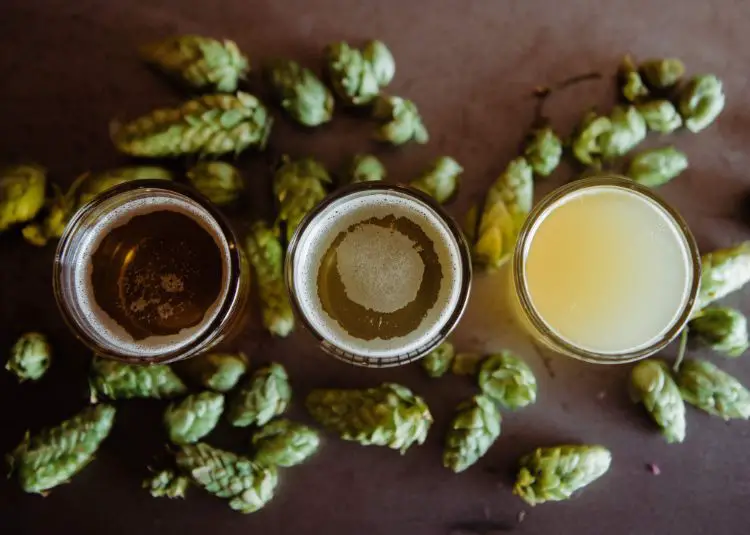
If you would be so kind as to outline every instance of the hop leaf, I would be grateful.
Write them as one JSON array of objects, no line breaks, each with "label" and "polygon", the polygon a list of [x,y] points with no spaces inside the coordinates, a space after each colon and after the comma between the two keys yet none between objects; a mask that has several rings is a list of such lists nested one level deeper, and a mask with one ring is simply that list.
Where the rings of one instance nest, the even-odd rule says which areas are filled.
[{"label": "hop leaf", "polygon": [[229,163],[218,161],[202,161],[187,170],[186,175],[193,187],[215,204],[222,206],[236,202],[245,186],[243,179],[238,169]]},{"label": "hop leaf", "polygon": [[117,149],[124,154],[139,157],[165,157],[195,154],[206,156],[240,152],[249,147],[264,149],[273,121],[267,110],[257,98],[247,93],[239,92],[235,95],[219,94],[208,95],[186,102],[181,107],[159,109],[123,125],[115,124],[112,129],[112,140]]},{"label": "hop leaf", "polygon": [[291,467],[302,463],[318,450],[320,443],[320,437],[315,430],[307,426],[284,419],[277,419],[265,425],[253,434],[251,441],[255,451],[254,461],[265,466],[272,466]]},{"label": "hop leaf", "polygon": [[245,247],[256,274],[262,307],[262,318],[264,327],[275,336],[285,337],[291,333],[294,327],[294,316],[285,284],[283,272],[284,251],[274,231],[268,228],[264,222],[256,222],[246,238]]},{"label": "hop leaf", "polygon": [[457,193],[463,168],[457,161],[449,157],[443,156],[435,160],[429,169],[424,172],[420,177],[409,184],[411,186],[431,196],[439,203],[444,203],[453,197]]},{"label": "hop leaf", "polygon": [[285,157],[281,165],[275,173],[273,183],[274,194],[279,205],[278,225],[285,224],[286,240],[290,241],[297,227],[306,214],[326,196],[326,187],[332,183],[330,175],[321,163],[313,159],[309,158],[294,160]]},{"label": "hop leaf", "polygon": [[196,483],[210,493],[218,497],[228,499],[230,508],[245,514],[254,512],[260,509],[272,499],[278,480],[277,470],[273,467],[262,467],[245,458],[231,452],[212,447],[204,443],[193,445],[184,445],[177,453],[175,458],[177,466]]},{"label": "hop leaf", "polygon": [[637,104],[636,108],[643,117],[647,125],[650,130],[666,134],[673,132],[682,126],[682,119],[673,103],[667,100],[655,100]]},{"label": "hop leaf", "polygon": [[0,170],[0,232],[4,231],[16,224],[27,222],[34,218],[43,207],[45,198],[46,172],[43,168],[35,165],[17,165]]},{"label": "hop leaf", "polygon": [[395,64],[392,56],[385,45],[377,40],[367,44],[363,52],[343,42],[334,43],[325,48],[325,55],[326,73],[337,96],[348,105],[361,106],[371,103],[379,93],[381,88],[389,83],[395,72]]},{"label": "hop leaf", "polygon": [[311,70],[301,67],[297,62],[286,60],[278,60],[271,65],[268,72],[268,77],[282,108],[293,118],[302,125],[312,127],[320,125],[330,121],[333,115],[334,105],[334,100],[332,95],[326,87]]},{"label": "hop leaf", "polygon": [[401,145],[411,140],[423,145],[429,141],[429,135],[416,106],[412,101],[394,96],[381,96],[376,100],[373,110],[373,116],[383,122],[374,133],[374,138],[379,141],[390,143],[394,145]]},{"label": "hop leaf", "polygon": [[178,403],[171,403],[164,413],[164,423],[171,441],[175,444],[182,444],[195,443],[210,433],[218,422],[224,408],[224,396],[220,393],[207,391],[190,395]]},{"label": "hop leaf", "polygon": [[85,467],[93,458],[101,442],[108,436],[114,420],[115,408],[109,405],[102,404],[88,407],[73,417],[52,428],[45,429],[32,436],[27,435],[19,445],[8,457],[11,468],[17,472],[20,484],[25,492],[42,494],[56,486],[66,482]]},{"label": "hop leaf", "polygon": [[185,498],[185,493],[191,481],[185,476],[179,475],[171,470],[161,470],[150,477],[144,480],[142,487],[148,489],[152,497]]},{"label": "hop leaf", "polygon": [[686,154],[671,146],[642,151],[635,155],[628,166],[628,176],[640,184],[650,187],[658,187],[668,182],[677,176],[688,167],[688,160]]},{"label": "hop leaf", "polygon": [[709,304],[724,297],[729,294],[742,288],[750,279],[750,240],[728,248],[722,249],[703,255],[701,259],[702,271],[700,289],[696,303],[695,310],[700,311]]},{"label": "hop leaf", "polygon": [[508,409],[517,409],[532,404],[536,401],[537,385],[536,379],[530,367],[520,359],[508,351],[488,356],[482,363],[479,372],[478,382],[480,387],[485,394]]},{"label": "hop leaf", "polygon": [[736,379],[707,361],[689,360],[684,362],[680,368],[677,380],[683,399],[694,406],[710,414],[721,417],[725,420],[734,419],[750,419],[750,392]]},{"label": "hop leaf", "polygon": [[616,106],[610,117],[610,123],[611,127],[607,132],[603,134],[600,140],[601,153],[605,159],[610,159],[624,155],[631,150],[645,139],[647,134],[647,127],[645,119],[638,111],[635,106]]},{"label": "hop leaf", "polygon": [[686,430],[685,406],[678,387],[671,375],[669,367],[665,362],[655,359],[648,359],[640,362],[632,368],[630,382],[630,390],[633,401],[642,403],[655,423],[661,428],[663,435],[668,443],[683,442]]},{"label": "hop leaf", "polygon": [[260,426],[264,425],[274,417],[281,414],[286,410],[291,398],[291,389],[285,369],[279,363],[273,363],[256,371],[234,394],[230,401],[228,411],[228,418],[231,424],[237,427],[246,427],[254,424]]},{"label": "hop leaf", "polygon": [[459,405],[457,411],[447,435],[446,444],[443,456],[443,465],[457,473],[466,469],[478,461],[488,450],[500,435],[501,429],[501,416],[493,400],[483,395],[478,395]]},{"label": "hop leaf", "polygon": [[722,82],[714,75],[701,75],[693,78],[682,91],[679,100],[679,109],[687,129],[695,133],[699,132],[707,127],[716,119],[723,109],[725,104],[725,96],[723,90]]},{"label": "hop leaf", "polygon": [[593,164],[598,161],[603,152],[603,144],[605,137],[613,128],[611,120],[608,117],[598,116],[593,112],[589,112],[584,118],[572,140],[572,150],[575,157],[580,163],[588,166]]},{"label": "hop leaf", "polygon": [[382,163],[376,156],[369,154],[357,154],[354,157],[346,174],[350,183],[370,182],[375,181],[381,181],[385,179],[387,174],[386,169]]},{"label": "hop leaf", "polygon": [[422,398],[413,394],[408,388],[392,383],[384,383],[380,387],[361,390],[323,389],[313,390],[306,399],[307,410],[317,422],[339,435],[342,439],[357,442],[362,445],[377,445],[399,450],[403,455],[412,444],[421,444],[425,441],[432,419],[429,409]]},{"label": "hop leaf", "polygon": [[642,74],[645,78],[649,86],[659,89],[667,89],[677,84],[684,74],[685,70],[683,62],[676,58],[665,58],[663,59],[656,59],[648,60],[640,64],[639,69]]},{"label": "hop leaf", "polygon": [[549,126],[534,129],[528,137],[524,151],[524,155],[535,174],[545,177],[549,176],[556,169],[560,162],[562,155],[563,149],[561,140]]},{"label": "hop leaf", "polygon": [[248,360],[245,354],[240,352],[236,354],[226,353],[208,353],[178,362],[174,366],[177,372],[193,382],[205,388],[220,392],[227,392],[234,388],[247,371],[248,365]]},{"label": "hop leaf", "polygon": [[141,55],[145,61],[194,89],[203,90],[207,89],[222,92],[236,92],[239,80],[244,78],[249,69],[249,62],[232,40],[219,40],[196,35],[183,35],[169,38],[162,41],[146,45],[141,48]]},{"label": "hop leaf", "polygon": [[611,463],[611,454],[606,448],[596,445],[564,445],[548,448],[539,448],[521,458],[513,492],[532,506],[549,501],[560,501],[570,498],[574,492],[581,489],[597,479],[607,472]]},{"label": "hop leaf", "polygon": [[35,381],[41,378],[46,372],[50,365],[52,350],[46,338],[43,334],[36,332],[29,332],[24,334],[19,338],[11,349],[10,356],[6,364],[5,369],[16,375],[20,382],[27,380]]},{"label": "hop leaf", "polygon": [[698,336],[701,341],[715,351],[723,353],[730,357],[739,357],[747,350],[749,343],[746,317],[739,311],[731,308],[723,307],[709,307],[704,309],[689,322],[689,332]]},{"label": "hop leaf", "polygon": [[443,376],[450,368],[454,358],[455,352],[453,344],[447,341],[439,345],[424,357],[421,362],[423,368],[430,377],[435,378]]},{"label": "hop leaf", "polygon": [[148,366],[127,364],[112,360],[99,357],[93,357],[89,381],[93,403],[97,400],[99,394],[113,400],[135,398],[145,398],[168,399],[180,396],[187,393],[187,387],[168,365],[154,365]]}]

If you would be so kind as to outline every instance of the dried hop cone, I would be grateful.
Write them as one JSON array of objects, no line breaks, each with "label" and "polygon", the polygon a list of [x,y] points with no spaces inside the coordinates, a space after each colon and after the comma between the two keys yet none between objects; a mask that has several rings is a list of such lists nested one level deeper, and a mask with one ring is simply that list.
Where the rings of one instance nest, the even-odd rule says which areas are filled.
[{"label": "dried hop cone", "polygon": [[207,391],[189,395],[178,403],[171,403],[164,413],[164,423],[171,441],[175,444],[182,444],[195,443],[210,433],[217,424],[224,409],[224,394]]},{"label": "dried hop cone", "polygon": [[678,373],[677,380],[683,399],[692,405],[710,414],[721,417],[725,420],[750,418],[750,392],[735,378],[709,362],[697,360],[688,360],[683,363]]},{"label": "dried hop cone", "polygon": [[389,143],[393,145],[401,145],[412,140],[419,144],[426,144],[429,140],[429,135],[415,103],[410,100],[395,96],[380,95],[375,102],[373,109],[373,117],[383,122],[376,130],[373,136],[376,140]]},{"label": "dried hop cone", "polygon": [[50,366],[52,351],[45,335],[37,332],[29,332],[24,334],[19,338],[11,349],[10,356],[6,364],[5,368],[16,376],[20,382],[27,380],[35,381],[41,378],[46,372]]},{"label": "dried hop cone", "polygon": [[291,60],[277,60],[270,65],[267,74],[271,85],[282,108],[296,121],[304,126],[313,127],[329,122],[333,117],[334,103],[333,96],[320,79],[310,70]]},{"label": "dried hop cone", "polygon": [[273,188],[279,209],[277,225],[285,227],[285,236],[287,241],[291,240],[295,230],[305,215],[327,195],[326,188],[333,182],[323,164],[311,158],[305,158],[294,160],[284,157],[280,166],[275,172],[273,180]]},{"label": "dried hop cone", "polygon": [[410,186],[415,188],[431,196],[439,203],[444,203],[454,197],[457,193],[461,176],[463,172],[463,168],[457,161],[450,157],[444,156],[436,159],[428,169],[417,179],[411,182]]},{"label": "dried hop cone", "polygon": [[133,365],[95,356],[92,360],[89,381],[91,392],[92,401],[96,401],[99,394],[113,400],[135,398],[145,398],[168,399],[178,397],[187,393],[187,387],[168,365]]},{"label": "dried hop cone", "polygon": [[229,163],[218,161],[204,161],[196,164],[186,172],[186,176],[193,187],[215,204],[222,206],[230,204],[236,201],[245,187],[243,179],[238,169]]},{"label": "dried hop cone", "polygon": [[16,165],[0,170],[0,232],[4,231],[14,225],[29,221],[37,215],[44,205],[45,201],[46,171],[41,167],[34,165]]},{"label": "dried hop cone", "polygon": [[325,389],[313,390],[306,399],[306,406],[308,411],[316,421],[328,429],[335,432],[343,439],[357,442],[363,445],[372,445],[385,446],[399,450],[403,454],[413,444],[423,444],[433,420],[428,407],[422,398],[413,394],[408,388],[394,383],[384,383],[380,387],[360,390],[354,389]]},{"label": "dried hop cone", "polygon": [[152,497],[185,498],[185,493],[190,484],[189,478],[185,476],[177,474],[172,470],[162,470],[155,473],[150,477],[144,480],[142,487],[148,489]]},{"label": "dried hop cone", "polygon": [[424,357],[421,362],[423,368],[430,377],[435,378],[443,376],[451,367],[455,354],[454,346],[450,342],[446,341],[439,345]]},{"label": "dried hop cone", "polygon": [[457,473],[466,469],[478,461],[488,450],[500,435],[501,429],[501,415],[492,399],[484,395],[478,395],[459,405],[448,432],[443,458],[443,465]]},{"label": "dried hop cone", "polygon": [[681,396],[679,388],[672,377],[669,366],[663,361],[656,359],[648,359],[637,363],[631,371],[630,384],[630,391],[633,401],[642,403],[654,422],[660,427],[667,442],[672,443],[684,441],[686,430],[685,404]]},{"label": "dried hop cone", "polygon": [[246,427],[253,424],[260,426],[264,425],[274,417],[283,413],[290,402],[292,393],[287,374],[283,366],[277,363],[273,363],[259,369],[240,386],[230,399],[228,410],[228,419],[233,426],[240,427]]},{"label": "dried hop cone", "polygon": [[213,90],[221,92],[233,92],[237,90],[239,80],[243,79],[249,70],[249,62],[233,41],[215,39],[197,35],[180,35],[143,46],[140,51],[144,60],[169,75],[177,79],[191,88],[201,90]]},{"label": "dried hop cone", "polygon": [[488,356],[482,363],[479,372],[478,381],[480,387],[485,394],[506,408],[511,409],[517,409],[532,404],[536,401],[537,387],[536,379],[530,367],[522,360],[508,351]]},{"label": "dried hop cone", "polygon": [[306,460],[318,450],[320,443],[320,438],[317,431],[307,426],[284,419],[276,419],[265,425],[253,434],[251,441],[255,452],[254,461],[262,465],[272,465],[284,467],[290,467],[300,464]]},{"label": "dried hop cone", "polygon": [[241,353],[210,353],[197,356],[177,363],[173,365],[176,371],[187,380],[200,386],[218,392],[228,392],[234,388],[247,371],[248,367],[248,360],[245,354]]}]

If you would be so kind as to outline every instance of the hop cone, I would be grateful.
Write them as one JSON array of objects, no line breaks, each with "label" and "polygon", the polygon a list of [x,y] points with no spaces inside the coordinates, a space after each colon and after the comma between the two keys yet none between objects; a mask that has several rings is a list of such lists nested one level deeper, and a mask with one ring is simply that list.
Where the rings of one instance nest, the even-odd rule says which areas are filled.
[{"label": "hop cone", "polygon": [[369,154],[357,154],[354,157],[346,174],[350,183],[370,182],[375,181],[381,181],[385,179],[387,175],[387,171],[383,164],[376,156]]},{"label": "hop cone", "polygon": [[245,249],[256,274],[262,307],[262,319],[264,327],[276,336],[284,337],[291,333],[294,327],[294,316],[286,288],[283,271],[284,251],[275,232],[267,227],[264,222],[256,222],[246,238]]},{"label": "hop cone", "polygon": [[723,109],[725,104],[725,97],[722,83],[715,75],[701,75],[692,79],[681,92],[679,103],[679,108],[687,129],[694,133],[701,131],[710,125],[716,119]]},{"label": "hop cone", "polygon": [[677,176],[688,167],[688,160],[685,154],[672,146],[644,150],[635,155],[629,165],[627,174],[632,179],[640,184],[650,187],[657,187],[665,184]]},{"label": "hop cone", "polygon": [[659,59],[647,60],[639,65],[639,69],[645,78],[650,87],[660,89],[665,89],[676,85],[682,77],[685,71],[685,67],[682,61],[676,58]]},{"label": "hop cone", "polygon": [[91,390],[92,401],[96,401],[99,394],[113,400],[135,398],[148,398],[167,399],[177,397],[187,393],[187,387],[168,365],[133,365],[98,357],[93,357],[89,381]]},{"label": "hop cone", "polygon": [[50,365],[51,359],[51,348],[46,338],[43,334],[36,332],[29,332],[21,336],[14,345],[11,350],[10,356],[6,364],[5,369],[16,375],[20,382],[27,380],[31,380],[35,381],[41,378],[46,372]]},{"label": "hop cone", "polygon": [[171,470],[161,470],[145,480],[142,486],[150,491],[151,497],[185,498],[185,493],[191,481],[185,476],[179,475]]},{"label": "hop cone", "polygon": [[378,445],[400,450],[402,454],[414,443],[423,444],[433,419],[428,407],[422,398],[413,394],[408,388],[394,383],[384,383],[380,387],[360,390],[326,389],[313,390],[306,399],[306,407],[314,419],[326,428],[339,434],[342,439],[358,442],[362,445]]},{"label": "hop cone", "polygon": [[325,58],[326,73],[337,96],[348,105],[357,106],[365,105],[373,101],[380,91],[380,86],[378,75],[372,65],[358,49],[351,47],[346,42],[338,42],[327,46],[324,52]]},{"label": "hop cone", "polygon": [[431,196],[440,203],[444,203],[453,197],[457,192],[463,168],[457,161],[452,158],[443,156],[437,159],[428,170],[421,175],[418,179],[410,183],[411,186]]},{"label": "hop cone", "polygon": [[115,408],[109,405],[102,404],[88,407],[75,416],[55,427],[45,429],[32,436],[27,435],[21,443],[8,457],[9,464],[17,472],[20,483],[24,491],[30,493],[42,493],[58,485],[66,482],[81,470],[92,460],[101,442],[108,436],[114,420]]},{"label": "hop cone", "polygon": [[244,353],[235,354],[225,353],[210,353],[197,356],[174,364],[174,369],[188,380],[205,388],[220,392],[227,392],[234,388],[248,369],[248,360]]},{"label": "hop cone", "polygon": [[389,143],[393,145],[401,145],[411,140],[423,145],[429,141],[429,134],[413,101],[394,96],[379,96],[373,108],[373,116],[384,122],[377,129],[373,135],[376,140]]},{"label": "hop cone", "polygon": [[196,394],[191,394],[178,403],[171,403],[164,413],[164,421],[170,440],[175,444],[182,444],[195,443],[210,433],[218,422],[224,408],[224,396],[220,393],[207,391]]},{"label": "hop cone", "polygon": [[395,61],[393,55],[387,47],[382,41],[372,40],[367,43],[362,51],[362,55],[365,61],[370,65],[378,84],[381,88],[386,86],[391,82],[395,75]]},{"label": "hop cone", "polygon": [[655,131],[661,133],[671,133],[682,126],[682,119],[673,103],[668,100],[655,100],[637,104],[636,107],[645,120],[649,130]]},{"label": "hop cone", "polygon": [[452,374],[466,376],[472,376],[477,374],[482,362],[486,357],[485,355],[479,353],[469,352],[461,352],[456,354],[451,367]]},{"label": "hop cone", "polygon": [[249,69],[249,62],[233,41],[227,40],[222,41],[197,35],[181,35],[143,46],[140,51],[143,59],[169,75],[181,81],[189,87],[200,90],[208,89],[223,92],[236,92],[239,80],[244,78]]},{"label": "hop cone", "polygon": [[596,445],[564,445],[548,448],[538,448],[520,459],[514,493],[532,506],[549,501],[560,501],[570,498],[574,492],[586,486],[606,473],[611,463],[611,454],[606,448]]},{"label": "hop cone", "polygon": [[631,57],[626,55],[622,61],[618,73],[621,85],[621,91],[626,100],[630,102],[640,101],[649,96],[649,91],[641,75],[638,71]]},{"label": "hop cone", "polygon": [[655,359],[649,359],[640,362],[634,366],[631,372],[630,385],[631,396],[635,402],[642,402],[651,417],[661,429],[663,435],[668,443],[683,442],[686,432],[685,404],[681,396],[679,388],[671,375],[669,367],[665,362]]},{"label": "hop cone", "polygon": [[193,154],[205,155],[236,154],[249,147],[264,148],[273,121],[267,110],[257,98],[247,93],[239,92],[235,95],[221,94],[206,95],[187,102],[178,108],[159,109],[123,125],[114,125],[112,135],[113,142],[119,151],[130,156],[145,157],[166,157]]},{"label": "hop cone", "polygon": [[547,177],[556,169],[560,162],[562,156],[563,148],[561,140],[551,127],[546,126],[532,131],[528,138],[524,152],[524,156],[536,175]]},{"label": "hop cone", "polygon": [[421,362],[423,368],[430,377],[435,378],[441,377],[449,370],[454,359],[455,353],[454,346],[450,342],[446,341],[438,346],[425,356]]},{"label": "hop cone", "polygon": [[478,395],[459,405],[455,416],[448,432],[443,458],[443,465],[457,473],[463,471],[478,461],[488,450],[500,435],[501,429],[501,416],[493,400],[483,395]]},{"label": "hop cone", "polygon": [[212,202],[220,206],[230,204],[238,199],[245,186],[243,179],[238,169],[229,163],[218,161],[202,161],[187,170],[186,175],[192,186]]},{"label": "hop cone", "polygon": [[702,256],[701,260],[702,268],[701,285],[695,308],[696,311],[700,311],[709,304],[741,288],[750,280],[750,241],[737,244],[732,247],[715,251]]},{"label": "hop cone", "polygon": [[482,362],[479,373],[478,381],[483,393],[499,403],[504,407],[510,409],[518,409],[534,403],[536,399],[537,387],[536,379],[530,367],[520,359],[508,351],[504,351],[500,353],[491,355]]},{"label": "hop cone", "polygon": [[603,152],[603,144],[604,136],[608,134],[612,129],[612,124],[609,118],[597,116],[594,112],[589,112],[578,127],[571,144],[572,151],[576,159],[581,163],[587,166],[593,165],[597,161]]},{"label": "hop cone", "polygon": [[332,118],[334,106],[334,98],[328,89],[311,70],[301,67],[297,62],[286,60],[281,60],[273,63],[269,68],[268,77],[282,108],[293,118],[302,125],[313,127],[329,122]]},{"label": "hop cone", "polygon": [[215,496],[228,499],[230,508],[245,514],[257,511],[272,499],[277,482],[277,470],[273,467],[262,467],[254,463],[250,459],[201,443],[194,445],[183,445],[176,455],[176,465],[184,472],[190,476],[193,481]]},{"label": "hop cone", "polygon": [[173,180],[172,172],[162,167],[154,166],[128,166],[95,173],[90,173],[86,174],[80,187],[77,207],[81,207],[100,194],[118,185],[136,180],[147,179]]},{"label": "hop cone", "polygon": [[273,363],[256,371],[234,394],[230,401],[228,411],[228,417],[231,424],[238,427],[246,427],[253,424],[260,426],[264,425],[274,417],[281,414],[286,410],[291,398],[291,389],[285,369],[279,363]]},{"label": "hop cone", "polygon": [[689,324],[690,334],[696,334],[700,340],[714,350],[725,354],[730,357],[740,357],[748,347],[748,334],[746,317],[739,311],[731,308],[723,307],[706,307]]},{"label": "hop cone", "polygon": [[682,364],[678,374],[677,380],[683,399],[694,406],[710,414],[721,417],[725,420],[734,419],[750,419],[750,392],[737,379],[708,362],[696,360],[688,360]]},{"label": "hop cone", "polygon": [[326,196],[326,188],[332,181],[330,175],[322,164],[314,159],[308,158],[293,160],[285,157],[283,162],[274,175],[273,184],[274,194],[277,200],[279,209],[278,224],[284,223],[287,241],[291,240],[295,230],[306,214]]},{"label": "hop cone", "polygon": [[601,150],[602,154],[605,159],[611,159],[624,155],[645,139],[647,134],[647,127],[645,119],[632,104],[631,106],[616,106],[613,111],[610,117],[610,122],[611,128],[601,136]]},{"label": "hop cone", "polygon": [[265,425],[253,434],[252,441],[255,451],[254,461],[265,466],[272,466],[291,467],[302,463],[318,450],[320,443],[320,438],[317,431],[307,426],[284,419],[277,419]]},{"label": "hop cone", "polygon": [[17,165],[0,170],[0,232],[4,231],[13,225],[33,219],[42,208],[45,201],[46,171],[41,167],[34,165]]}]

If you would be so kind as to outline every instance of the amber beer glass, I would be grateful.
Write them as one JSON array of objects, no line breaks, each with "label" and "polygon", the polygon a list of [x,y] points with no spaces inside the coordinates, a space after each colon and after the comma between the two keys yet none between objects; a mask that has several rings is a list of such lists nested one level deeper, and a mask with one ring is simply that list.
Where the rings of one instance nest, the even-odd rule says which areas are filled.
[{"label": "amber beer glass", "polygon": [[208,349],[226,338],[239,324],[247,293],[248,267],[233,232],[222,216],[209,202],[187,187],[159,180],[140,180],[113,188],[91,201],[73,216],[59,244],[54,263],[53,283],[57,302],[65,320],[80,339],[98,354],[132,363],[171,362],[195,355]]}]

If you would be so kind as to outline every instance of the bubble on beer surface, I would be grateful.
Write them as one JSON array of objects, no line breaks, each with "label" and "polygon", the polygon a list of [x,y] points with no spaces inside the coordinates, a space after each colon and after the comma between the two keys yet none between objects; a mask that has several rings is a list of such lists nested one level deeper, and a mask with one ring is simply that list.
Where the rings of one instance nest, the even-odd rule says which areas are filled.
[{"label": "bubble on beer surface", "polygon": [[408,237],[395,230],[371,224],[362,224],[346,235],[337,250],[337,268],[348,297],[353,301],[376,312],[391,313],[401,309],[415,299],[425,268],[417,249],[417,244]]}]

